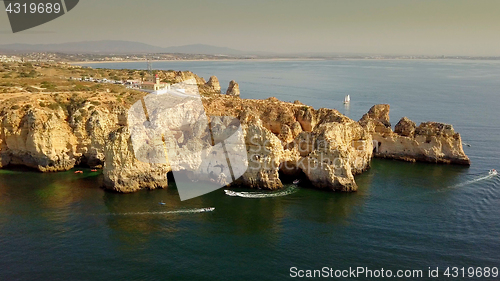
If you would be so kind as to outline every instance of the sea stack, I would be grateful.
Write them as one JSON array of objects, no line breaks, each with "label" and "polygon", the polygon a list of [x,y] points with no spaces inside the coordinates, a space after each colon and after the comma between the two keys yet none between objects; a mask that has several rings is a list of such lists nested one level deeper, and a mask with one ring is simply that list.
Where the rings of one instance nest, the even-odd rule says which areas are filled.
[{"label": "sea stack", "polygon": [[226,95],[235,96],[240,97],[240,91],[238,83],[233,80],[231,80],[229,84],[229,86],[226,92]]},{"label": "sea stack", "polygon": [[210,90],[214,92],[219,93],[221,92],[221,89],[220,84],[218,78],[215,76],[211,76],[206,84],[206,85]]}]

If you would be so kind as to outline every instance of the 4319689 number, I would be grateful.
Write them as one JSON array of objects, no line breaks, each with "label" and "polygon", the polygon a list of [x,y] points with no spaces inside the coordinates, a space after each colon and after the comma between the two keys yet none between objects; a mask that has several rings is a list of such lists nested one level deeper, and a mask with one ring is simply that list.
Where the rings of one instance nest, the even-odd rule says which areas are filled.
[{"label": "4319689 number", "polygon": [[464,277],[475,278],[479,278],[484,277],[486,278],[493,277],[495,278],[499,276],[499,269],[496,267],[461,267],[462,268],[456,267],[447,267],[443,275],[446,277],[451,277],[455,278],[459,277],[466,278]]},{"label": "4319689 number", "polygon": [[45,13],[48,14],[53,13],[57,14],[61,12],[61,4],[59,3],[26,3],[22,4],[18,3],[9,3],[7,7],[6,8],[6,12],[11,13],[19,14],[20,13],[28,14],[29,13],[33,14],[37,13],[41,14]]}]

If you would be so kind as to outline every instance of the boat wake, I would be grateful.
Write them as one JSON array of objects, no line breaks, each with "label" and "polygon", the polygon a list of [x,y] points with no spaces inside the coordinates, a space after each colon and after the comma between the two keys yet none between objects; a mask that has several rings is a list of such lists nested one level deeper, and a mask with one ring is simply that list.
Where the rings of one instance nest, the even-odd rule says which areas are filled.
[{"label": "boat wake", "polygon": [[469,180],[459,184],[452,186],[452,188],[462,187],[465,186],[476,183],[480,181],[487,180],[495,177],[498,176],[498,172],[497,171],[493,169],[488,172],[488,174],[484,175],[482,175],[473,179]]},{"label": "boat wake", "polygon": [[214,207],[211,207],[207,208],[203,208],[185,209],[169,211],[159,211],[143,212],[139,212],[119,213],[111,213],[111,215],[121,216],[132,215],[152,215],[173,214],[189,214],[198,213],[211,212],[215,210],[215,208]]},{"label": "boat wake", "polygon": [[229,196],[241,197],[246,198],[262,198],[279,197],[286,196],[294,193],[298,191],[297,187],[295,185],[284,190],[275,192],[239,192],[228,190],[224,190],[225,194]]}]

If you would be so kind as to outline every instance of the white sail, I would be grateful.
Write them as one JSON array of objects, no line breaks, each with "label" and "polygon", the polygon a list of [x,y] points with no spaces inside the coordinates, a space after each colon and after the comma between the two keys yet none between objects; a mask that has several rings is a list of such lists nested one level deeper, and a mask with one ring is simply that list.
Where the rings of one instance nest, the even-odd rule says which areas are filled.
[{"label": "white sail", "polygon": [[344,103],[349,103],[350,101],[350,95],[347,95],[344,100]]}]

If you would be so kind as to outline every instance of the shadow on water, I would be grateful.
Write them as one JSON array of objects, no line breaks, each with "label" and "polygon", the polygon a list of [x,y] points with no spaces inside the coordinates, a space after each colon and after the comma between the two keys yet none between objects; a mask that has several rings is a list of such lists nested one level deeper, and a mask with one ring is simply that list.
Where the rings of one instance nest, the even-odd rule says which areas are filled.
[{"label": "shadow on water", "polygon": [[[303,185],[298,187],[297,191],[281,197],[255,198],[234,197],[225,195],[219,200],[222,204],[219,209],[224,211],[224,226],[220,231],[230,231],[231,233],[243,235],[259,233],[263,231],[270,230],[275,234],[282,234],[286,235],[287,229],[296,226],[290,225],[290,221],[298,220],[306,223],[321,224],[342,224],[346,223],[347,219],[359,210],[363,205],[364,197],[356,193],[348,194],[314,189],[307,185]],[[248,192],[252,194],[256,193],[261,194],[267,192],[241,188],[233,190],[240,192]]]},{"label": "shadow on water", "polygon": [[382,197],[387,200],[398,200],[416,197],[425,196],[447,190],[451,186],[455,185],[466,180],[469,171],[469,167],[458,165],[449,165],[422,163],[412,163],[401,161],[381,159],[374,159],[370,170],[356,178],[360,186],[365,185],[364,181],[367,177],[372,179],[370,194],[370,198],[378,198]]},{"label": "shadow on water", "polygon": [[374,172],[377,176],[390,183],[396,182],[402,187],[413,187],[417,186],[422,188],[437,189],[449,186],[457,183],[461,177],[468,173],[469,168],[467,166],[457,165],[430,164],[428,163],[411,163],[402,161],[379,159],[374,159],[372,163],[372,168],[369,172]]},{"label": "shadow on water", "polygon": [[[95,196],[97,189],[98,193],[102,192],[99,188],[99,183],[102,177],[100,171],[96,172],[90,172],[90,169],[84,169],[84,174],[74,174],[74,170],[56,173],[42,173],[17,167],[7,170],[0,170],[0,201],[6,201],[11,200],[15,201],[11,209],[5,210],[21,215],[31,216],[32,215],[46,215],[51,212],[60,214],[66,212],[72,211],[86,198]],[[43,210],[47,212],[38,211]]]}]

